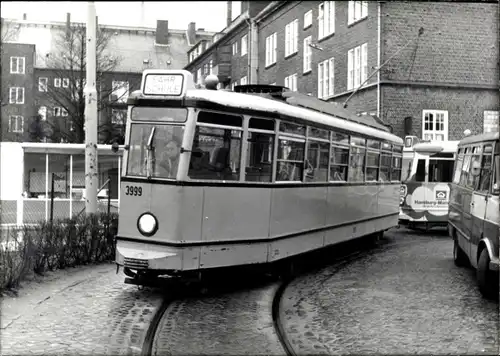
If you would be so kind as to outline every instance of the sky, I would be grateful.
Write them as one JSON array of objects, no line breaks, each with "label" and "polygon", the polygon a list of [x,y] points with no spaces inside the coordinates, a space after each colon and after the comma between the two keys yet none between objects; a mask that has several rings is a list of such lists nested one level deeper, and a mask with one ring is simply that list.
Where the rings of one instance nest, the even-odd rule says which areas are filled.
[{"label": "sky", "polygon": [[[226,22],[227,1],[191,2],[164,1],[160,2],[144,1],[144,22],[146,27],[156,27],[156,20],[168,20],[170,29],[187,29],[189,22],[195,22],[197,28],[203,28],[208,31],[220,31],[225,28]],[[58,2],[44,1],[1,1],[1,16],[5,18],[22,19],[23,13],[27,13],[27,19],[34,21],[66,21],[66,13],[71,13],[71,19],[77,22],[86,22],[87,2],[73,1]],[[116,2],[96,1],[96,11],[99,18],[99,23],[110,25],[141,26],[141,2]],[[239,1],[233,1],[233,18],[235,18],[241,6]]]}]

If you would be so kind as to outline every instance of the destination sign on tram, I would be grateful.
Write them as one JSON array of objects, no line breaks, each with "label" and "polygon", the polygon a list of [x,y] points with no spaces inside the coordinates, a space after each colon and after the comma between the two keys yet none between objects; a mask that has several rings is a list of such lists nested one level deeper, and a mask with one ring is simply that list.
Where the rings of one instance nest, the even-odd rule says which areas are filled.
[{"label": "destination sign on tram", "polygon": [[143,91],[144,95],[157,95],[174,96],[178,96],[182,94],[184,78],[183,74],[150,74],[145,75],[145,81]]}]

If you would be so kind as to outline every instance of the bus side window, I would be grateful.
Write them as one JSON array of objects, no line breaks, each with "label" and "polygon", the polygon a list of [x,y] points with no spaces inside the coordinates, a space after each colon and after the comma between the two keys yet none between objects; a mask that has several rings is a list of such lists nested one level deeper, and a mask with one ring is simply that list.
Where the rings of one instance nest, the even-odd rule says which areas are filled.
[{"label": "bus side window", "polygon": [[[492,155],[491,150],[490,148],[489,153],[483,153],[483,156],[481,166],[481,170],[479,180],[479,184],[478,191],[486,193],[490,190],[491,177],[492,171]],[[486,152],[486,148],[485,146],[485,150]]]},{"label": "bus side window", "polygon": [[417,164],[417,168],[415,176],[415,181],[420,182],[424,182],[425,180],[425,159],[419,159]]},{"label": "bus side window", "polygon": [[457,162],[456,162],[454,175],[453,179],[453,183],[458,184],[459,184],[462,170],[462,168],[464,161],[464,155],[462,151],[461,153],[459,153]]},{"label": "bus side window", "polygon": [[477,189],[478,183],[479,183],[480,171],[481,167],[480,154],[476,154],[472,155],[471,160],[469,167],[468,178],[466,184],[466,186],[472,189]]}]

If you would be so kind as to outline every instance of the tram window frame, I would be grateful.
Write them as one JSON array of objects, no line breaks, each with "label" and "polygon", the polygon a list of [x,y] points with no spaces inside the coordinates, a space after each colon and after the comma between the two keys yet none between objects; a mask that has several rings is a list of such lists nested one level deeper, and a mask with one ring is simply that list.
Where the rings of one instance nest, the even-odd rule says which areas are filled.
[{"label": "tram window frame", "polygon": [[[392,182],[397,181],[401,181],[402,165],[402,155],[397,155],[393,153],[391,160],[390,179]],[[399,164],[396,163],[399,162]]]},{"label": "tram window frame", "polygon": [[[226,181],[233,182],[240,181],[240,176],[243,147],[243,116],[236,114],[203,109],[198,112],[196,117],[197,121],[194,132],[192,146],[187,175],[188,179],[193,180]],[[218,138],[222,138],[224,144],[220,147],[214,147],[211,150],[205,151],[200,147],[199,143],[201,135],[206,136],[213,136]],[[205,114],[210,114],[214,116],[223,117],[227,120],[229,116],[240,119],[234,122],[235,125],[225,125],[214,123],[217,120],[210,120],[203,118],[200,121],[200,116]],[[209,162],[197,162],[201,170],[201,174],[194,174],[193,167],[196,159],[201,159],[205,160],[208,156]],[[222,136],[218,133],[200,132],[201,128],[219,130],[223,130]],[[239,141],[239,147],[232,151],[232,145],[234,141]],[[221,158],[227,161],[220,166],[219,155],[226,156]],[[230,138],[229,147],[225,147],[227,138]],[[237,159],[231,159],[233,153],[237,155]],[[228,152],[221,151],[221,149],[228,149]],[[233,137],[236,132],[239,137]],[[228,129],[230,133],[228,136]]]},{"label": "tram window frame", "polygon": [[464,153],[464,161],[462,167],[462,168],[459,185],[465,187],[466,187],[466,183],[468,179],[469,173],[469,168],[471,161],[471,149],[470,147],[466,147]]},{"label": "tram window frame", "polygon": [[[454,160],[450,159],[435,159],[431,157],[429,157],[428,180],[429,183],[452,183],[453,179],[454,172],[453,169]],[[442,177],[449,174],[449,181],[443,179],[435,181],[433,181],[434,174],[432,170],[435,166],[440,166],[441,168],[441,177]],[[449,171],[446,173],[445,169],[443,169],[447,166]],[[451,165],[451,173],[450,170],[450,163]]]},{"label": "tram window frame", "polygon": [[[329,182],[329,169],[331,146],[329,137],[327,139],[320,137],[309,136],[314,128],[320,132],[326,133],[329,136],[330,134],[328,130],[319,129],[312,127],[308,127],[308,136],[306,142],[305,162],[304,177],[304,181],[307,183]],[[317,144],[318,152],[315,164],[311,164],[311,160],[308,152],[311,150],[311,144]],[[325,148],[326,150],[326,167],[325,165],[324,158]],[[315,174],[318,172],[324,174]]]},{"label": "tram window frame", "polygon": [[[271,119],[256,117],[250,117],[249,119],[246,152],[246,156],[244,176],[244,182],[254,182],[271,183],[273,180],[273,173],[274,155],[276,136],[276,126],[277,124],[275,120]],[[252,134],[266,136],[271,138],[270,146],[270,150],[268,153],[269,162],[265,162],[265,164],[269,164],[269,171],[265,170],[266,175],[262,175],[263,167],[253,166],[249,165],[252,160],[253,140]],[[264,162],[262,158],[266,151],[260,147],[258,151],[261,151],[261,159],[260,163],[263,164]],[[266,122],[273,123],[267,127],[265,126],[254,125],[254,123],[264,123]],[[258,178],[256,180],[250,178]],[[257,172],[257,175],[253,174]],[[272,125],[272,130],[270,129]]]},{"label": "tram window frame", "polygon": [[415,176],[415,181],[421,183],[425,183],[426,181],[426,163],[426,159],[424,158],[420,158],[417,160],[417,164]]},{"label": "tram window frame", "polygon": [[[329,182],[341,183],[345,183],[348,181],[348,177],[350,157],[350,135],[346,133],[338,131],[330,131],[330,151],[329,174]],[[337,157],[341,158],[345,158],[345,162],[343,163],[338,162],[335,160]],[[340,155],[336,155],[336,150],[340,150]],[[341,179],[334,179],[339,178]]]},{"label": "tram window frame", "polygon": [[[306,149],[306,140],[307,126],[282,120],[279,123],[278,128],[277,147],[275,182],[285,183],[288,182],[293,182],[295,183],[304,181],[304,169]],[[301,159],[287,159],[293,153],[298,154],[291,146],[286,158],[280,158],[285,148],[281,146],[284,140],[286,145],[290,142],[298,144],[298,148],[302,148],[298,155]],[[292,130],[288,131],[288,128],[292,128],[294,127],[303,129],[303,134]],[[295,174],[295,169],[299,167],[299,175]],[[290,175],[290,167],[292,173]],[[293,178],[297,176],[297,180]]]},{"label": "tram window frame", "polygon": [[[392,144],[386,142],[382,142],[381,146],[380,155],[379,182],[390,182],[391,180],[392,155]],[[383,174],[384,174],[387,179],[383,179]]]},{"label": "tram window frame", "polygon": [[470,164],[468,168],[468,177],[466,183],[466,187],[473,190],[477,190],[479,181],[479,174],[475,174],[474,175],[472,170],[475,169],[479,169],[479,173],[480,172],[481,164],[481,159],[482,155],[479,153],[473,152],[472,156],[471,154],[471,159]]},{"label": "tram window frame", "polygon": [[350,139],[349,156],[348,182],[365,182],[366,151],[367,153],[366,144],[366,139],[359,136],[355,136],[351,135]]},{"label": "tram window frame", "polygon": [[[374,182],[378,181],[379,176],[381,152],[379,150],[373,149],[367,149],[366,153],[365,162],[365,181],[370,182]],[[369,156],[371,156],[372,155],[376,155],[376,160],[373,162],[369,162]],[[369,177],[375,171],[375,175],[373,179],[368,179]],[[372,163],[374,164],[369,164]]]},{"label": "tram window frame", "polygon": [[[500,175],[500,155],[497,148],[497,153],[496,151],[493,155],[493,160],[492,179],[490,191],[492,195],[499,195],[499,191],[498,186],[500,183],[499,177]],[[495,186],[496,184],[496,188],[495,190]]]}]

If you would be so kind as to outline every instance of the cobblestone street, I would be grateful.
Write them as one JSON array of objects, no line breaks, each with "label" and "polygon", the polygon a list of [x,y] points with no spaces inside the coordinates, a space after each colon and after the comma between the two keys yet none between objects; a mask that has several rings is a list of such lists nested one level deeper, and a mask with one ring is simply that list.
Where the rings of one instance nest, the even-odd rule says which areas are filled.
[{"label": "cobblestone street", "polygon": [[2,300],[1,355],[38,354],[59,355],[66,354],[79,354],[83,355],[96,354],[120,354],[139,355],[147,328],[151,319],[160,305],[162,299],[161,295],[147,290],[139,291],[137,287],[130,286],[123,284],[123,273],[117,275],[115,265],[108,264],[97,266],[88,266],[68,272],[59,270],[56,274],[64,273],[64,278],[48,281],[37,286],[33,285],[21,290],[18,298],[7,297]]},{"label": "cobblestone street", "polygon": [[357,354],[361,353],[394,354],[498,354],[498,303],[483,300],[477,288],[473,270],[459,268],[454,265],[452,257],[452,241],[448,236],[432,233],[427,235],[400,229],[386,233],[385,246],[354,262],[335,272],[330,268],[297,279],[289,285],[283,297],[281,310],[287,334],[298,354]]}]

